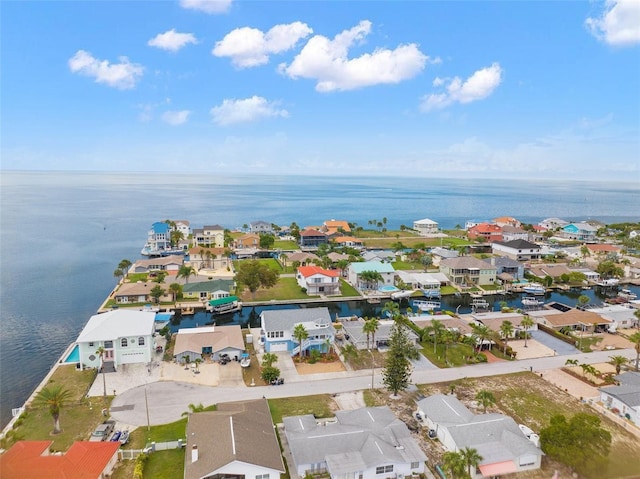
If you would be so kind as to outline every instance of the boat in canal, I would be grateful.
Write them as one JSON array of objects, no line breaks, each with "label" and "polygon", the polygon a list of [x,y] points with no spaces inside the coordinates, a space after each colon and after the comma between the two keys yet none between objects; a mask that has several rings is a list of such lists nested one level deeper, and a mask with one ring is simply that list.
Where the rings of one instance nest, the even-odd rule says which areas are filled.
[{"label": "boat in canal", "polygon": [[220,299],[211,300],[206,304],[205,309],[209,312],[216,315],[223,314],[232,313],[238,311],[242,309],[242,304],[237,296],[227,296],[229,297],[218,298]]},{"label": "boat in canal", "polygon": [[544,295],[546,291],[545,287],[542,285],[538,283],[530,283],[524,286],[523,285],[522,291],[528,294],[537,295]]}]

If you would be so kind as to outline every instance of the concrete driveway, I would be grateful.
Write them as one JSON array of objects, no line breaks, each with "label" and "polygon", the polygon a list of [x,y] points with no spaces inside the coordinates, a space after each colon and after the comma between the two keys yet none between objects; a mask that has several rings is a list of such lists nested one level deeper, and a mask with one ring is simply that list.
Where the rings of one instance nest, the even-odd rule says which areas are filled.
[{"label": "concrete driveway", "polygon": [[541,343],[545,346],[555,351],[556,354],[561,356],[564,355],[577,354],[581,352],[578,349],[571,345],[544,332],[539,330],[537,331],[532,331],[530,332],[533,339]]}]

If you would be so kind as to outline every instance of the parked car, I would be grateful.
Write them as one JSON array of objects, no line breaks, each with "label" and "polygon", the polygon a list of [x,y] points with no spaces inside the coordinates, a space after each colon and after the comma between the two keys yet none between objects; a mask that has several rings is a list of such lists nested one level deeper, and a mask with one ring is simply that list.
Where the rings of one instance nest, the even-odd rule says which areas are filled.
[{"label": "parked car", "polygon": [[89,440],[91,442],[98,442],[107,440],[107,439],[114,429],[115,421],[106,421],[101,424],[93,431]]},{"label": "parked car", "polygon": [[111,438],[110,441],[114,442],[118,442],[119,441],[121,436],[121,432],[120,431],[116,431]]},{"label": "parked car", "polygon": [[121,433],[119,440],[122,445],[126,444],[128,442],[129,438],[129,431],[125,430]]}]

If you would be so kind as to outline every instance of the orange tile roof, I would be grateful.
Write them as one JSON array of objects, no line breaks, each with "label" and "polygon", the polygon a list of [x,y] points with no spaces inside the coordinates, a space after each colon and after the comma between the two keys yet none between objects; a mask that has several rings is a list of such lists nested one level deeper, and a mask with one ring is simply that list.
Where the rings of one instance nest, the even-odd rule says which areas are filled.
[{"label": "orange tile roof", "polygon": [[120,445],[118,442],[75,442],[67,452],[61,455],[51,455],[48,450],[53,441],[18,441],[6,452],[0,456],[0,476],[4,479],[39,479],[43,478],[58,479],[98,479],[111,460],[116,455]]},{"label": "orange tile roof", "polygon": [[481,223],[469,229],[479,232],[501,232],[502,230],[500,226],[488,223]]},{"label": "orange tile roof", "polygon": [[597,252],[616,252],[620,251],[620,248],[613,245],[607,244],[588,244],[587,247],[590,251]]},{"label": "orange tile roof", "polygon": [[317,266],[302,266],[297,269],[304,277],[308,277],[317,274],[333,277],[338,277],[340,273],[336,270],[327,270]]},{"label": "orange tile roof", "polygon": [[356,243],[362,243],[362,240],[359,239],[351,236],[344,236],[336,238],[335,238],[334,242],[339,243],[351,242]]}]

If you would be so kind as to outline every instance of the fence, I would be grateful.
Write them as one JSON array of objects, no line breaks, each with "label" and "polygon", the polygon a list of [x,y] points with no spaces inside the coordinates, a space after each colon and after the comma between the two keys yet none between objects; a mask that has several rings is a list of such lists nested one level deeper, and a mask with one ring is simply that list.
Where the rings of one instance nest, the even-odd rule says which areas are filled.
[{"label": "fence", "polygon": [[118,450],[119,460],[135,460],[138,456],[144,452],[144,450],[138,449],[122,449]]}]

